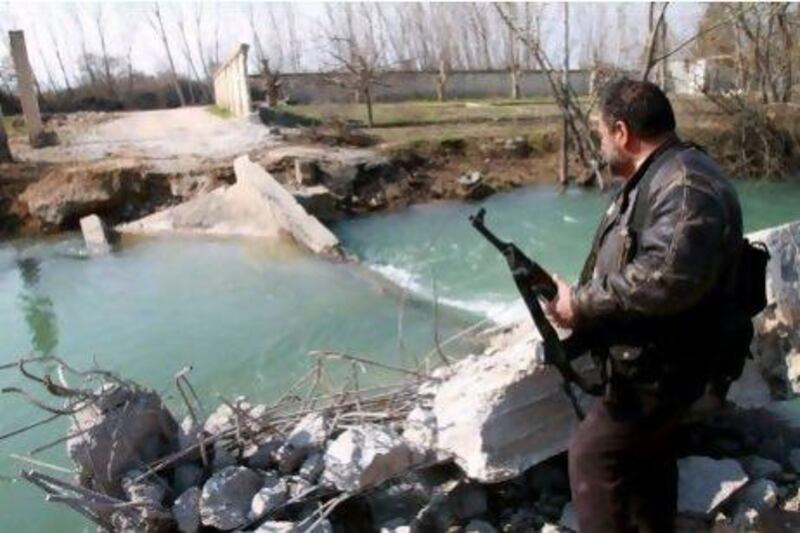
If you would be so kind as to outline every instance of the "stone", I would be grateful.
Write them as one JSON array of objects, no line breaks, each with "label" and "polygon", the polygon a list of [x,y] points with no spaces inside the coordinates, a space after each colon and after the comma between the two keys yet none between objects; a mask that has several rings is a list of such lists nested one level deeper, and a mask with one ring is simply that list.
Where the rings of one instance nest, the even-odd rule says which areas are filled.
[{"label": "stone", "polygon": [[100,217],[94,214],[81,218],[79,222],[85,244],[90,255],[95,256],[105,255],[111,252],[111,236],[107,227]]},{"label": "stone", "polygon": [[263,487],[254,495],[251,504],[251,511],[250,518],[255,520],[263,517],[285,503],[289,498],[289,493],[287,484],[283,479],[275,478],[265,482]]},{"label": "stone", "polygon": [[307,456],[312,452],[321,450],[324,445],[328,435],[328,426],[329,422],[328,415],[324,413],[310,413],[300,420],[276,454],[276,459],[280,471],[285,474],[293,472],[299,468]]},{"label": "stone", "polygon": [[747,508],[754,509],[759,512],[763,510],[776,507],[778,499],[778,487],[772,480],[764,479],[758,479],[747,485],[736,493],[734,500],[740,506]]},{"label": "stone", "polygon": [[295,523],[286,521],[267,521],[260,525],[255,531],[258,533],[299,533]]},{"label": "stone", "polygon": [[485,514],[488,510],[488,501],[486,491],[481,485],[475,483],[458,482],[446,485],[445,493],[448,499],[450,507],[455,517],[460,520],[464,520]]},{"label": "stone", "polygon": [[579,529],[577,516],[574,505],[571,501],[564,506],[561,517],[559,521],[560,526],[567,529],[578,533]]},{"label": "stone", "polygon": [[753,480],[764,479],[777,479],[782,472],[782,467],[778,462],[758,456],[749,456],[739,459],[739,461],[749,478]]},{"label": "stone", "polygon": [[748,477],[738,463],[732,459],[715,460],[707,457],[691,456],[678,460],[679,475],[678,494],[678,512],[685,514],[710,518],[714,516],[714,511],[737,491],[747,483]]},{"label": "stone", "polygon": [[283,439],[276,436],[271,436],[263,438],[257,443],[249,445],[242,454],[242,458],[247,466],[254,469],[265,470],[275,465],[274,456],[284,443]]},{"label": "stone", "polygon": [[436,419],[431,410],[417,405],[408,414],[405,421],[402,434],[404,439],[408,442],[414,452],[418,457],[420,462],[436,456]]},{"label": "stone", "polygon": [[324,482],[331,484],[344,492],[353,492],[379,484],[384,481],[407,471],[413,465],[413,455],[410,447],[402,438],[389,429],[373,424],[367,424],[346,430],[329,444],[325,452],[325,469],[322,477]]},{"label": "stone", "polygon": [[263,478],[256,472],[245,467],[229,466],[211,476],[203,486],[200,502],[200,511],[202,524],[222,530],[230,530],[242,527],[247,523],[253,497],[262,488]]},{"label": "stone", "polygon": [[[515,478],[532,466],[566,450],[569,437],[577,422],[574,411],[561,386],[562,378],[555,369],[543,364],[541,342],[535,338],[524,336],[492,354],[479,357],[469,357],[452,366],[452,375],[436,386],[432,409],[437,425],[437,449],[453,458],[470,478],[486,484]],[[574,362],[577,371],[585,372],[589,365],[589,360],[580,359]]]},{"label": "stone", "polygon": [[459,177],[457,181],[459,185],[466,187],[471,187],[477,185],[482,180],[482,176],[481,172],[477,171],[473,171],[465,174]]},{"label": "stone", "polygon": [[464,529],[464,533],[496,533],[497,531],[492,525],[487,522],[480,520],[471,520]]},{"label": "stone", "polygon": [[751,359],[746,359],[742,374],[737,380],[732,383],[726,399],[731,402],[742,408],[751,409],[765,406],[771,402],[771,394],[769,386],[760,371],[757,362]]},{"label": "stone", "polygon": [[407,523],[404,519],[396,519],[383,524],[379,528],[379,533],[417,533],[417,529],[415,525]]},{"label": "stone", "polygon": [[760,370],[766,379],[772,386],[773,398],[787,398],[793,396],[798,388],[797,377],[796,354],[800,352],[800,220],[785,225],[748,234],[750,240],[765,243],[772,257],[767,266],[767,308],[754,318],[755,337],[752,347],[753,354]]},{"label": "stone", "polygon": [[334,194],[326,187],[321,185],[303,187],[292,191],[293,196],[302,207],[311,215],[324,222],[330,222],[338,220],[342,218],[343,212],[339,207],[340,197]]},{"label": "stone", "polygon": [[311,483],[315,483],[324,470],[325,463],[323,454],[319,452],[315,452],[308,456],[302,464],[298,473],[299,476]]},{"label": "stone", "polygon": [[172,508],[172,514],[179,531],[186,533],[193,533],[199,530],[200,524],[200,507],[201,489],[197,487],[192,487],[181,494],[175,501]]},{"label": "stone", "polygon": [[66,442],[67,453],[78,471],[79,482],[85,487],[101,491],[115,497],[120,497],[123,493],[121,481],[124,474],[176,451],[178,426],[173,417],[163,404],[158,394],[152,391],[115,384],[105,384],[102,389],[102,396],[98,401],[79,411],[73,416],[68,432],[72,436]]},{"label": "stone", "polygon": [[181,493],[193,487],[199,486],[202,482],[204,475],[204,469],[196,463],[186,463],[176,466],[175,471],[173,485],[176,492]]},{"label": "stone", "polygon": [[122,479],[122,486],[123,492],[127,500],[133,502],[143,502],[152,503],[160,506],[166,493],[167,486],[165,482],[156,476],[137,481],[136,479],[144,473],[140,470],[132,470],[124,475]]},{"label": "stone", "polygon": [[791,467],[795,473],[800,473],[800,448],[795,448],[790,451],[788,460]]}]

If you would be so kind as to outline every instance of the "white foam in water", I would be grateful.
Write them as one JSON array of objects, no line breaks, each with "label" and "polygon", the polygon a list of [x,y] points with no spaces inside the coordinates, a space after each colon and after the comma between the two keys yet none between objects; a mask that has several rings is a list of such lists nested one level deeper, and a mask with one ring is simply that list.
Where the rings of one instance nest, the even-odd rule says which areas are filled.
[{"label": "white foam in water", "polygon": [[576,223],[580,222],[575,218],[568,215],[563,215],[563,217],[562,217],[565,222],[572,223]]},{"label": "white foam in water", "polygon": [[[508,301],[493,301],[486,299],[464,300],[439,296],[438,300],[440,304],[485,316],[497,324],[506,324],[516,321],[525,316],[526,309],[522,300]],[[433,298],[432,291],[420,282],[419,276],[407,270],[392,265],[368,264],[369,268],[385,277],[399,286],[418,296],[429,300]]]}]

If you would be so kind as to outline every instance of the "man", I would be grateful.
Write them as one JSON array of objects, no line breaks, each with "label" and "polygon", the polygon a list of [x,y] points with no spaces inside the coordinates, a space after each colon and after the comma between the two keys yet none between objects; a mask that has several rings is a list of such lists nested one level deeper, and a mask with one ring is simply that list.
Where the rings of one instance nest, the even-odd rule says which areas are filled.
[{"label": "man", "polygon": [[596,401],[570,441],[569,468],[572,494],[581,532],[673,531],[677,499],[677,470],[674,445],[677,423],[692,402],[704,393],[720,347],[721,323],[730,300],[732,270],[743,242],[741,208],[732,184],[703,150],[682,143],[676,136],[674,112],[665,94],[652,83],[624,79],[609,84],[601,98],[599,126],[603,154],[611,171],[625,182],[601,222],[579,283],[572,288],[558,277],[559,295],[547,308],[556,324],[593,339],[593,351],[604,353],[605,395]]}]

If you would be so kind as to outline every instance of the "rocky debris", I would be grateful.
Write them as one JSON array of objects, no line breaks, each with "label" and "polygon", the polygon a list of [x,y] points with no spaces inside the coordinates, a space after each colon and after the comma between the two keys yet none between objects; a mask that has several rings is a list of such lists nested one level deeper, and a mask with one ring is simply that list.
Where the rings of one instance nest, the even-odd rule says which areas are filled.
[{"label": "rocky debris", "polygon": [[263,517],[285,503],[289,498],[289,490],[286,481],[275,476],[269,476],[262,487],[253,497],[251,504],[251,511],[250,518],[254,520],[259,519]]},{"label": "rocky debris", "polygon": [[765,242],[772,257],[767,268],[767,307],[754,321],[756,336],[753,345],[753,352],[759,368],[773,391],[772,398],[777,399],[788,398],[800,392],[798,357],[800,353],[800,221],[748,234],[749,240]]},{"label": "rocky debris", "polygon": [[436,453],[436,443],[437,439],[436,430],[436,418],[433,414],[430,409],[418,405],[407,415],[404,426],[403,437],[409,445],[417,458],[418,463],[424,461],[437,457],[444,460],[443,454]]},{"label": "rocky debris", "polygon": [[309,455],[302,464],[298,473],[299,477],[310,483],[315,483],[323,472],[325,465],[324,455],[318,451]]},{"label": "rocky debris", "polygon": [[258,438],[255,443],[251,444],[243,451],[242,458],[248,467],[263,470],[267,469],[275,465],[275,456],[279,449],[283,446],[284,442],[282,438],[272,435]]},{"label": "rocky debris", "polygon": [[547,367],[541,362],[541,344],[537,340],[527,338],[493,355],[466,358],[452,368],[452,376],[436,386],[432,409],[437,425],[437,449],[451,456],[470,478],[487,483],[496,482],[516,477],[530,467],[565,450],[570,433],[576,423],[575,414],[561,387],[561,377],[553,368]]},{"label": "rocky debris", "polygon": [[80,485],[115,496],[122,496],[122,477],[125,473],[173,452],[177,444],[178,425],[163,404],[158,394],[152,391],[113,384],[105,387],[99,400],[74,414],[68,433],[73,436],[66,441],[67,453],[78,470]]},{"label": "rocky debris", "polygon": [[495,189],[484,181],[482,173],[478,171],[473,171],[459,177],[457,181],[462,190],[464,198],[471,200],[480,200],[494,194]]},{"label": "rocky debris", "polygon": [[749,509],[753,509],[757,512],[776,507],[778,499],[778,488],[774,481],[766,479],[759,479],[748,484],[736,493],[733,499],[736,505],[742,508]]},{"label": "rocky debris", "polygon": [[413,465],[413,455],[410,447],[403,439],[388,428],[370,424],[366,424],[358,427],[347,429],[327,446],[325,453],[325,469],[323,475],[323,480],[346,492],[352,492],[377,485],[390,478],[406,472]]},{"label": "rocky debris", "polygon": [[737,462],[732,459],[717,460],[706,457],[691,456],[678,460],[679,476],[679,483],[678,512],[711,518],[720,505],[747,483],[748,477]]},{"label": "rocky debris", "polygon": [[578,532],[578,524],[577,515],[573,504],[570,502],[565,505],[563,509],[562,514],[559,521],[559,526],[568,529],[568,530]]},{"label": "rocky debris", "polygon": [[381,525],[379,529],[379,533],[417,533],[417,528],[413,525],[406,523],[406,521],[402,519],[396,519]]},{"label": "rocky debris", "polygon": [[93,214],[80,219],[80,226],[86,247],[90,255],[95,256],[105,255],[111,252],[111,243],[113,236],[101,218]]},{"label": "rocky debris", "polygon": [[296,523],[285,521],[266,521],[255,530],[258,533],[298,533],[298,529]]},{"label": "rocky debris", "polygon": [[299,421],[284,443],[274,455],[279,469],[282,473],[286,474],[296,471],[310,453],[318,451],[324,447],[328,434],[329,418],[325,412],[309,413]]},{"label": "rocky debris", "polygon": [[300,158],[296,158],[294,161],[294,171],[296,184],[299,186],[313,186],[318,184],[319,180],[316,164],[311,160]]},{"label": "rocky debris", "polygon": [[200,512],[202,524],[208,526],[227,531],[242,527],[247,523],[253,497],[262,487],[263,477],[255,471],[240,466],[229,466],[215,473],[203,486],[200,502]]},{"label": "rocky debris", "polygon": [[748,476],[751,480],[768,479],[776,479],[782,473],[782,467],[778,462],[758,456],[752,455],[739,459],[740,464]]},{"label": "rocky debris", "polygon": [[496,533],[497,530],[490,524],[484,521],[478,520],[471,520],[467,525],[464,530],[465,533]]},{"label": "rocky debris", "polygon": [[326,187],[322,185],[300,187],[292,191],[293,196],[302,207],[311,215],[324,222],[329,222],[341,219],[343,214],[342,210],[339,206],[341,198],[333,193]]},{"label": "rocky debris", "polygon": [[192,487],[181,494],[175,501],[172,508],[172,514],[179,530],[183,533],[195,533],[200,528],[200,509],[201,489],[197,487]]}]

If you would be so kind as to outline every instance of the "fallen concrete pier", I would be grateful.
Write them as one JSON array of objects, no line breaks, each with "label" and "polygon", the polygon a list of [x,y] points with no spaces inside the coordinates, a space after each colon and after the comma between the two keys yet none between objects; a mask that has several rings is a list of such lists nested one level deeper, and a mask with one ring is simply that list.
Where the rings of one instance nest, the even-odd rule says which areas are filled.
[{"label": "fallen concrete pier", "polygon": [[292,195],[265,170],[246,156],[241,156],[234,161],[236,183],[231,186],[214,190],[208,194],[129,223],[118,226],[117,230],[122,233],[149,234],[173,233],[257,237],[276,239],[287,235],[304,248],[316,254],[334,257],[342,257],[338,239],[319,221],[307,213]]}]

